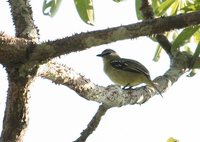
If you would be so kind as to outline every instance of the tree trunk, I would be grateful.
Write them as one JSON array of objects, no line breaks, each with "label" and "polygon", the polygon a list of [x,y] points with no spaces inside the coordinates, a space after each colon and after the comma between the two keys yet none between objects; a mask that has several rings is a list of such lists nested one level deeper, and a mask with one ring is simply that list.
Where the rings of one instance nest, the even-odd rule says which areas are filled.
[{"label": "tree trunk", "polygon": [[3,129],[1,135],[0,142],[21,142],[23,141],[23,137],[28,124],[28,111],[29,91],[29,86],[33,79],[34,78],[29,75],[25,77],[20,77],[19,69],[13,68],[7,68],[8,78],[9,84],[7,100],[6,105],[5,113],[3,123]]}]

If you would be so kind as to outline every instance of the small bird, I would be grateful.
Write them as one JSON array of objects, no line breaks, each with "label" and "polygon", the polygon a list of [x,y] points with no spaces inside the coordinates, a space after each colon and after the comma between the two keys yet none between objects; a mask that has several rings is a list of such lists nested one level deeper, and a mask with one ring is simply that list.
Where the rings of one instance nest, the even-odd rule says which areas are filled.
[{"label": "small bird", "polygon": [[103,58],[104,67],[104,71],[111,80],[116,84],[123,86],[123,89],[126,89],[128,86],[130,90],[132,86],[135,86],[140,84],[143,83],[147,84],[147,85],[152,87],[162,96],[160,91],[158,89],[153,82],[150,77],[149,72],[144,65],[143,65],[137,61],[130,59],[120,58],[120,57],[114,50],[110,49],[107,49],[102,52],[103,53],[96,55]]}]

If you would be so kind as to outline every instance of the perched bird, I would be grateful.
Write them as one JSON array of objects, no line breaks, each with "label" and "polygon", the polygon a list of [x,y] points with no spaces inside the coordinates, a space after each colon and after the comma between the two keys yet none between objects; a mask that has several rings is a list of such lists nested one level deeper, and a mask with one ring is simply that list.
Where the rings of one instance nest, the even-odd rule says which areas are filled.
[{"label": "perched bird", "polygon": [[121,58],[120,57],[114,50],[110,49],[107,49],[102,52],[103,53],[96,55],[103,58],[104,67],[104,71],[107,75],[114,83],[124,87],[122,88],[125,89],[128,87],[129,90],[132,86],[140,85],[138,84],[144,83],[152,87],[162,96],[160,91],[158,89],[153,82],[150,77],[149,72],[144,65],[143,65],[137,61],[129,59]]}]

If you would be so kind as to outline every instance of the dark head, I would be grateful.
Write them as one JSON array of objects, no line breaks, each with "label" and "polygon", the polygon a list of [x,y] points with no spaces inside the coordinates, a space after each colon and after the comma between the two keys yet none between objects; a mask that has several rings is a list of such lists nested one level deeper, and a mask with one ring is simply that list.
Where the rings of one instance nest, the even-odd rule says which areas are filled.
[{"label": "dark head", "polygon": [[102,53],[97,55],[97,56],[105,58],[110,57],[119,57],[119,56],[114,50],[110,49],[105,49]]}]

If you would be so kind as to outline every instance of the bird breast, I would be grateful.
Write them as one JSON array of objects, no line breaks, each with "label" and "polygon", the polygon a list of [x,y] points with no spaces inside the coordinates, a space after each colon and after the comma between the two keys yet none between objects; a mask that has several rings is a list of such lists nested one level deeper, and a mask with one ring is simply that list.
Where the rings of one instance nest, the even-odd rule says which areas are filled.
[{"label": "bird breast", "polygon": [[127,85],[131,86],[135,86],[142,83],[145,83],[146,77],[145,75],[137,72],[124,71],[124,70],[114,68],[110,65],[108,65],[104,64],[104,71],[111,80],[112,81],[116,84],[123,86]]}]

